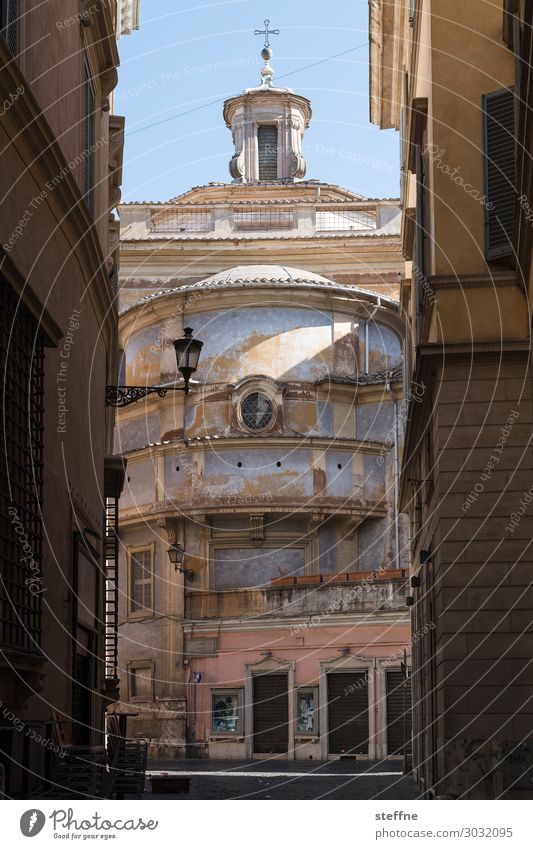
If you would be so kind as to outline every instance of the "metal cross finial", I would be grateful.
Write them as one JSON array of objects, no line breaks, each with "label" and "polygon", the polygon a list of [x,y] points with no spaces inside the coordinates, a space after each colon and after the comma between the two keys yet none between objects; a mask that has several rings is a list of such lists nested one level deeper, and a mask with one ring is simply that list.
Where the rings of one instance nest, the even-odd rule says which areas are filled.
[{"label": "metal cross finial", "polygon": [[264,47],[269,47],[270,45],[269,39],[269,35],[279,35],[281,30],[277,29],[269,30],[270,20],[264,20],[265,28],[263,31],[258,29],[254,30],[254,35],[265,35],[265,42]]}]

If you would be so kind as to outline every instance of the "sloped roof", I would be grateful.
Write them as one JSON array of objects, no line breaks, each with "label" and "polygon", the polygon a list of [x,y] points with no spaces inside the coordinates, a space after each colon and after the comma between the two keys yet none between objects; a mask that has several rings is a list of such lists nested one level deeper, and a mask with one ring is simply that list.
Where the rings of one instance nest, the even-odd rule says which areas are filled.
[{"label": "sloped roof", "polygon": [[367,299],[374,303],[381,303],[393,309],[399,309],[398,301],[358,287],[334,282],[318,274],[306,270],[278,265],[264,264],[233,267],[219,272],[199,282],[163,289],[145,296],[127,308],[125,312],[136,308],[143,303],[175,294],[186,294],[191,292],[246,288],[284,288],[288,287],[303,288],[326,289],[340,293],[347,293]]}]

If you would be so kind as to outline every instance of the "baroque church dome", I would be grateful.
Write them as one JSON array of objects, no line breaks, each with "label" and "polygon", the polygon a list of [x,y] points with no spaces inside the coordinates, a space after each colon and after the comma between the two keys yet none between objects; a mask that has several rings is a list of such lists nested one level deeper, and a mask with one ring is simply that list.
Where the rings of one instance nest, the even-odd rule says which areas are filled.
[{"label": "baroque church dome", "polygon": [[316,273],[297,268],[271,264],[263,265],[249,265],[237,266],[217,273],[207,278],[199,284],[203,287],[212,285],[217,287],[221,286],[242,285],[249,283],[295,284],[310,283],[332,285],[332,281]]},{"label": "baroque church dome", "polygon": [[396,310],[398,305],[396,300],[356,286],[333,281],[319,274],[303,269],[273,264],[255,264],[236,266],[220,271],[200,281],[154,291],[131,304],[124,312],[132,310],[149,301],[200,291],[208,292],[214,290],[273,287],[315,288],[356,293],[358,297],[378,303],[384,303]]}]

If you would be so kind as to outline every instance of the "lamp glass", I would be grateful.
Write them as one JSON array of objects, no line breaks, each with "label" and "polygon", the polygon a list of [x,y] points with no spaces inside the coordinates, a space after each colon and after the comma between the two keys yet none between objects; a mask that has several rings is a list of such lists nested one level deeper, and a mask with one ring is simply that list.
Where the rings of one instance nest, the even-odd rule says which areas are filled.
[{"label": "lamp glass", "polygon": [[174,566],[178,566],[182,563],[184,558],[185,552],[182,546],[178,542],[170,545],[168,552],[169,557],[170,561]]},{"label": "lamp glass", "polygon": [[197,368],[200,355],[203,346],[203,342],[192,337],[193,332],[192,328],[184,328],[184,336],[180,339],[174,341],[174,345],[176,354],[177,368],[187,380]]}]

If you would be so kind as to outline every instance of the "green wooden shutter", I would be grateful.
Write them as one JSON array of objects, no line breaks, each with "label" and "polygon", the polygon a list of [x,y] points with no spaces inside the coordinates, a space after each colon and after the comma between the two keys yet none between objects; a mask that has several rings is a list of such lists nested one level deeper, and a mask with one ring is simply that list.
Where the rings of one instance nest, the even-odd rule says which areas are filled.
[{"label": "green wooden shutter", "polygon": [[514,91],[511,87],[483,95],[484,150],[485,170],[485,253],[487,261],[513,255],[516,190],[515,125],[515,104]]}]

